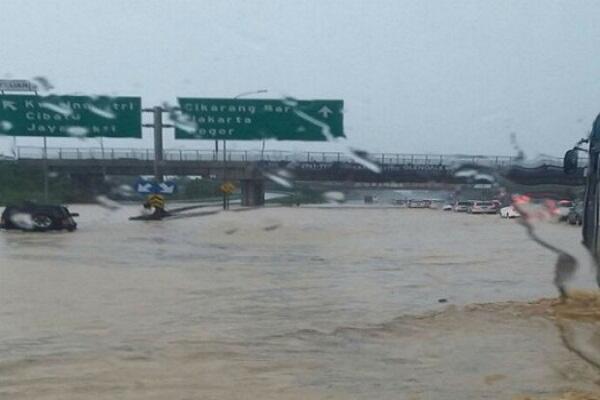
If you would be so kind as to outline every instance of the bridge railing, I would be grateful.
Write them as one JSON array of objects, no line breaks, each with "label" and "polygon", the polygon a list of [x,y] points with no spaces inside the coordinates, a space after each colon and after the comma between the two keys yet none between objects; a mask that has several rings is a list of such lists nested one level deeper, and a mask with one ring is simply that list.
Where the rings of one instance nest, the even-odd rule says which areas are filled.
[{"label": "bridge railing", "polygon": [[[471,164],[494,167],[507,167],[517,164],[517,158],[506,156],[454,155],[433,154],[382,153],[368,155],[370,160],[383,165],[450,165]],[[357,156],[341,152],[297,152],[273,150],[264,151],[256,150],[228,150],[225,157],[229,161],[251,162],[264,161],[289,161],[322,163],[351,162],[355,161]],[[154,149],[130,148],[105,148],[97,147],[81,148],[59,147],[47,147],[46,152],[47,159],[82,160],[86,159],[115,160],[132,159],[146,161],[154,160]],[[168,161],[219,161],[223,159],[223,153],[212,150],[172,149],[164,149],[163,158]],[[44,159],[44,148],[31,146],[17,146],[15,153],[16,159]],[[557,157],[547,157],[543,159],[537,159],[535,164],[562,166],[562,159]]]},{"label": "bridge railing", "polygon": [[[99,148],[95,147],[85,148],[48,147],[44,156],[44,148],[31,146],[17,146],[15,154],[15,159],[41,159],[45,157],[49,159],[80,160],[91,159],[106,160],[133,159],[147,161],[154,160],[154,149],[126,148]],[[296,153],[285,151],[274,151],[228,150],[226,154],[227,161],[238,161],[247,162],[264,160],[269,161],[298,161],[300,157]],[[169,161],[221,161],[224,153],[208,150],[164,149],[163,158]]]},{"label": "bridge railing", "polygon": [[125,159],[153,160],[155,153],[150,149],[105,148],[107,149],[97,148],[58,148],[50,147],[46,148],[46,155],[44,155],[44,148],[29,146],[18,146],[16,149],[16,159],[43,159],[45,157],[49,159],[79,160],[86,159],[104,159],[108,160]]}]

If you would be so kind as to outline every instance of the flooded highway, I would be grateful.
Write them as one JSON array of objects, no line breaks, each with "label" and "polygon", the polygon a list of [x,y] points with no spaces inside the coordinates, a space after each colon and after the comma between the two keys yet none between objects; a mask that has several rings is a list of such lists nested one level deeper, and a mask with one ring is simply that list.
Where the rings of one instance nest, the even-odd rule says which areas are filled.
[{"label": "flooded highway", "polygon": [[[552,278],[555,256],[528,239],[522,226],[513,220],[430,210],[360,208],[269,208],[158,222],[131,222],[126,219],[140,210],[127,206],[113,212],[99,207],[73,205],[71,211],[80,213],[78,232],[48,234],[0,231],[0,399],[86,399],[109,398],[136,399],[342,399],[509,399],[524,395],[545,396],[572,390],[595,390],[598,371],[564,347],[557,329],[546,313],[550,298],[557,297]],[[549,241],[578,257],[581,263],[575,286],[593,288],[587,255],[580,244],[580,230],[567,224],[545,223],[541,233]]]}]

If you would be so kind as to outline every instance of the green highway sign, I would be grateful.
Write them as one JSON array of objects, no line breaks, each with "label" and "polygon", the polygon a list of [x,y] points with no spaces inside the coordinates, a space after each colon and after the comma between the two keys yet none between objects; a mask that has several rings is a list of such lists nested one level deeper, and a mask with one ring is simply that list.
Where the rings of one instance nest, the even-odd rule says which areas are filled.
[{"label": "green highway sign", "polygon": [[332,137],[345,137],[343,127],[343,100],[313,100],[309,101],[299,100],[230,99],[214,98],[178,98],[181,114],[180,118],[174,118],[175,132],[175,139],[201,139],[250,140],[271,139],[297,141],[325,141]]},{"label": "green highway sign", "polygon": [[24,95],[0,95],[0,134],[15,136],[79,137],[141,138],[142,134],[141,123],[141,97],[100,97],[78,96],[46,96]]}]

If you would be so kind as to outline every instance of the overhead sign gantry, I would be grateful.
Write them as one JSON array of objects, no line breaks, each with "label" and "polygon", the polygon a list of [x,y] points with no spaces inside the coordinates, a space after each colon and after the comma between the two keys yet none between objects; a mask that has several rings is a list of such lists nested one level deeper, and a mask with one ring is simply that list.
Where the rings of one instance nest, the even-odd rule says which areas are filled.
[{"label": "overhead sign gantry", "polygon": [[270,139],[296,141],[326,141],[331,138],[344,137],[343,120],[343,100],[278,100],[248,99],[198,98],[178,98],[181,113],[189,123],[188,130],[175,124],[175,139],[237,140],[255,140]]},{"label": "overhead sign gantry", "polygon": [[141,125],[141,97],[103,97],[81,96],[59,96],[55,95],[47,96],[2,94],[0,98],[0,121],[3,127],[1,133],[14,136],[61,137],[97,137],[120,138],[141,138],[142,134]]}]

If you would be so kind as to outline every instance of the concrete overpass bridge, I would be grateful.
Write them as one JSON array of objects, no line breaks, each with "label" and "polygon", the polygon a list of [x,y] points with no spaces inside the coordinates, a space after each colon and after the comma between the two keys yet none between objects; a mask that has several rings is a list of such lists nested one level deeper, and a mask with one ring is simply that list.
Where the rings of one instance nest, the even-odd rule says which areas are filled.
[{"label": "concrete overpass bridge", "polygon": [[362,155],[333,152],[239,151],[227,151],[223,162],[223,153],[210,150],[195,150],[169,149],[163,150],[162,159],[155,162],[154,149],[96,148],[51,148],[17,146],[13,159],[3,160],[27,167],[40,168],[68,174],[85,187],[92,186],[106,175],[143,176],[155,175],[155,165],[163,175],[184,176],[202,176],[207,178],[240,181],[244,203],[248,205],[262,204],[265,174],[278,174],[282,169],[296,181],[336,181],[382,183],[390,182],[403,183],[424,183],[429,182],[455,184],[464,183],[464,178],[456,177],[454,171],[460,164],[483,168],[493,168],[507,178],[518,183],[531,184],[552,184],[575,185],[583,184],[583,171],[576,175],[565,175],[562,170],[562,159],[552,158],[537,160],[535,166],[524,166],[513,157],[498,156],[381,153],[368,155],[368,159],[382,170],[377,173],[366,167]]}]

